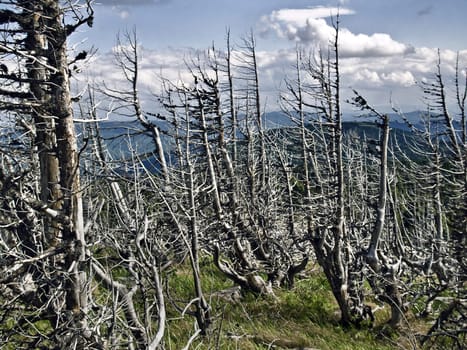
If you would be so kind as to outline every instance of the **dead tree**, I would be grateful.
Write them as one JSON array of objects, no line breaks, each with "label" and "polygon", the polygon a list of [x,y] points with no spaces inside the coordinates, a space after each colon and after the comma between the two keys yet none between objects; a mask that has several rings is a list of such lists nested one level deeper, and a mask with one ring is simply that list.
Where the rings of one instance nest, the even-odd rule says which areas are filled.
[{"label": "dead tree", "polygon": [[[165,118],[172,127],[168,135],[176,146],[175,153],[176,157],[170,169],[170,191],[165,191],[162,187],[159,192],[163,202],[163,211],[167,219],[166,225],[172,230],[172,235],[181,238],[182,246],[175,248],[183,250],[184,256],[181,261],[187,257],[191,267],[193,283],[193,299],[183,306],[175,305],[184,314],[188,314],[196,318],[196,331],[193,337],[200,335],[208,335],[212,321],[211,308],[204,294],[202,283],[200,260],[202,256],[202,252],[206,247],[203,243],[205,239],[207,228],[214,225],[207,220],[208,216],[204,210],[207,200],[205,191],[211,190],[210,184],[217,182],[205,178],[213,175],[213,161],[205,168],[205,154],[210,154],[210,148],[204,149],[209,130],[206,124],[204,101],[197,85],[189,86],[185,83],[180,86],[167,81],[163,95],[159,96],[159,100],[169,113]],[[206,159],[212,159],[209,155]]]},{"label": "dead tree", "polygon": [[169,179],[167,156],[165,152],[162,137],[161,124],[163,117],[156,113],[146,112],[141,105],[141,93],[138,89],[139,82],[140,50],[138,46],[137,35],[135,31],[123,33],[123,38],[117,37],[117,48],[114,54],[116,64],[128,85],[128,90],[121,87],[111,87],[106,85],[101,89],[104,95],[116,101],[117,106],[113,108],[112,113],[123,116],[131,120],[136,120],[140,126],[140,130],[133,131],[132,133],[140,132],[147,134],[154,145],[154,151],[157,155],[158,168],[160,168],[160,174],[167,182]]},{"label": "dead tree", "polygon": [[[401,198],[408,210],[401,210],[404,225],[407,247],[403,260],[414,274],[422,276],[429,282],[422,285],[414,285],[409,293],[415,303],[422,294],[425,298],[425,307],[419,312],[423,316],[433,314],[433,302],[443,300],[444,309],[437,315],[440,328],[449,328],[450,323],[444,324],[445,320],[454,308],[465,309],[465,288],[458,287],[465,283],[466,277],[465,252],[466,238],[466,160],[464,131],[466,127],[465,110],[466,85],[460,79],[459,71],[460,63],[458,57],[454,79],[455,88],[454,105],[448,103],[449,89],[445,85],[445,77],[442,71],[442,62],[439,58],[433,79],[421,84],[427,107],[426,113],[421,113],[419,121],[409,120],[402,115],[413,134],[416,141],[409,147],[414,159],[406,159],[401,162],[403,173],[415,183],[413,188],[409,188],[410,193]],[[453,329],[452,341],[461,344],[465,336],[465,331],[458,333]],[[430,331],[434,339],[439,337],[435,325]],[[451,297],[444,299],[443,294],[449,291]],[[410,244],[410,239],[415,243]]]},{"label": "dead tree", "polygon": [[122,162],[112,158],[102,137],[94,97],[90,89],[88,98],[82,98],[82,104],[89,103],[88,109],[82,106],[83,112],[87,111],[85,127],[81,131],[83,136],[87,141],[87,146],[82,155],[82,176],[87,185],[84,189],[87,219],[85,230],[88,240],[89,273],[92,277],[94,293],[90,295],[90,302],[93,306],[92,322],[93,330],[100,335],[104,347],[121,347],[137,349],[155,349],[162,344],[166,323],[166,301],[163,289],[163,275],[172,262],[170,235],[161,223],[165,214],[157,209],[164,205],[159,194],[164,185],[164,180],[148,171],[142,163],[140,156],[132,146],[133,140],[129,136],[127,140],[131,152],[132,163],[125,159],[126,173],[118,172]]},{"label": "dead tree", "polygon": [[389,173],[388,166],[389,142],[390,128],[388,115],[380,113],[365,100],[358,92],[354,91],[356,96],[353,98],[352,103],[363,111],[371,113],[371,116],[377,118],[377,125],[380,130],[379,137],[377,141],[372,142],[379,162],[377,191],[376,212],[370,235],[369,243],[364,255],[365,262],[370,266],[370,271],[367,276],[373,288],[377,298],[386,302],[391,306],[391,314],[390,325],[395,328],[399,326],[403,318],[403,308],[399,278],[401,268],[401,260],[391,248],[391,246],[380,249],[380,245],[387,240],[383,235],[387,227],[386,219],[388,215],[387,205],[389,201],[388,196]]},{"label": "dead tree", "polygon": [[282,97],[283,107],[301,131],[298,140],[301,150],[304,174],[298,175],[303,182],[305,195],[307,236],[314,248],[315,255],[329,282],[340,309],[342,323],[347,324],[358,322],[362,315],[361,283],[354,281],[353,269],[357,268],[354,262],[356,247],[353,246],[347,207],[348,181],[345,176],[344,151],[342,116],[340,104],[339,41],[339,21],[337,17],[332,45],[327,51],[320,51],[315,55],[305,57],[298,51],[296,67],[296,78],[287,82],[287,90]]},{"label": "dead tree", "polygon": [[[8,307],[1,309],[5,318],[13,317],[20,320],[9,332],[17,335],[38,321],[44,320],[50,323],[46,334],[39,334],[28,341],[64,347],[86,347],[93,343],[91,334],[88,330],[88,293],[85,268],[85,247],[79,166],[79,154],[74,127],[67,57],[67,39],[80,25],[92,23],[93,13],[89,0],[80,5],[55,1],[4,1],[0,13],[2,40],[0,44],[0,59],[7,69],[2,69],[0,76],[2,82],[0,108],[4,116],[8,113],[14,117],[30,140],[27,144],[29,151],[29,169],[36,177],[34,182],[27,184],[13,174],[4,174],[14,178],[16,183],[2,182],[3,190],[17,198],[16,205],[9,208],[19,215],[19,223],[8,223],[6,232],[3,228],[1,236],[14,234],[16,242],[14,247],[7,244],[5,253],[13,260],[2,268],[2,302],[7,302]],[[18,292],[15,281],[26,276],[29,282],[28,293]],[[12,292],[18,295],[14,302],[8,301],[7,294]],[[1,199],[5,204],[10,200],[7,196]],[[27,305],[31,308],[28,312],[21,311]],[[18,341],[29,342],[24,338],[18,337]],[[32,294],[35,301],[31,303]]]}]

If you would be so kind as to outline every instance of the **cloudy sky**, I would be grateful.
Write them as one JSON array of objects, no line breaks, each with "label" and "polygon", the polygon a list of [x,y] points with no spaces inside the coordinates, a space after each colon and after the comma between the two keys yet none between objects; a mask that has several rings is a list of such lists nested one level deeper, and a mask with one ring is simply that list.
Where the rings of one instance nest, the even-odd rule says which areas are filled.
[{"label": "cloudy sky", "polygon": [[253,30],[257,38],[258,61],[261,67],[261,87],[268,100],[269,109],[274,109],[283,76],[288,72],[293,61],[297,43],[304,47],[326,46],[332,33],[331,15],[336,14],[338,5],[341,20],[340,47],[343,89],[355,88],[364,94],[372,104],[384,110],[389,108],[391,101],[406,111],[424,107],[416,83],[432,77],[436,66],[438,49],[440,50],[444,71],[448,80],[455,67],[456,53],[460,54],[462,68],[467,66],[467,0],[307,0],[96,0],[96,15],[94,27],[78,34],[72,39],[84,48],[95,47],[98,51],[89,70],[94,78],[116,81],[119,77],[111,68],[111,52],[116,42],[117,32],[136,29],[142,52],[142,74],[141,84],[151,89],[157,89],[155,76],[161,72],[168,77],[178,77],[183,67],[183,58],[190,49],[205,49],[214,43],[219,50],[225,46],[226,31],[229,27],[233,41],[240,42],[241,37]]}]

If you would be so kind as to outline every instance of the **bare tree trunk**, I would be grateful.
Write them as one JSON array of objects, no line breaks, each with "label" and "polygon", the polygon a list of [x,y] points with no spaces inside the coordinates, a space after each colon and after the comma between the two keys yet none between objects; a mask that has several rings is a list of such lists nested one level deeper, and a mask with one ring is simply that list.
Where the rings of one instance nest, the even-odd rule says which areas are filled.
[{"label": "bare tree trunk", "polygon": [[79,173],[79,158],[71,102],[67,55],[67,33],[62,23],[61,14],[61,9],[58,2],[53,2],[43,15],[52,19],[50,25],[53,31],[47,38],[49,43],[47,53],[48,60],[57,70],[50,76],[50,85],[52,89],[50,102],[51,114],[56,120],[56,126],[55,133],[57,142],[56,147],[58,166],[60,177],[59,184],[62,192],[61,205],[62,214],[70,218],[70,224],[62,228],[62,238],[69,250],[65,257],[65,268],[70,274],[65,286],[66,296],[66,308],[73,312],[75,327],[82,330],[86,329],[86,321],[88,291],[86,286],[85,257],[85,248],[86,244],[84,236],[83,211]]},{"label": "bare tree trunk", "polygon": [[[351,294],[359,293],[349,287],[349,279],[353,249],[350,245],[346,224],[346,184],[344,176],[342,120],[340,104],[339,39],[339,23],[337,18],[332,46],[328,51],[327,59],[320,52],[318,57],[311,57],[305,62],[297,63],[297,79],[294,85],[289,85],[289,100],[284,103],[291,104],[292,99],[294,111],[299,118],[297,122],[301,131],[300,140],[305,171],[305,200],[309,212],[306,214],[309,238],[313,246],[317,259],[329,282],[340,309],[342,323],[347,325],[354,322],[354,309],[359,310],[359,305],[352,305],[357,301],[351,300]],[[304,70],[311,82],[305,92],[302,82],[300,64],[304,66]],[[310,115],[314,117],[310,126],[311,130],[307,130],[304,119],[305,107],[309,110]],[[316,180],[316,194],[311,190],[313,176]],[[319,145],[313,138],[320,139]],[[311,144],[310,137],[315,143]]]},{"label": "bare tree trunk", "polygon": [[[17,72],[8,75],[8,79],[17,84],[30,96],[26,98],[12,91],[2,90],[0,94],[2,98],[8,97],[8,102],[4,106],[12,110],[21,110],[22,119],[21,123],[34,133],[33,149],[31,153],[38,164],[32,166],[38,170],[39,202],[34,198],[21,198],[27,203],[32,204],[34,210],[42,215],[43,231],[42,243],[36,242],[36,247],[28,251],[28,255],[41,255],[44,251],[57,251],[35,265],[38,269],[33,274],[33,279],[42,286],[36,304],[42,303],[39,319],[43,313],[55,328],[57,341],[63,347],[74,347],[83,348],[91,335],[87,326],[88,299],[87,280],[85,269],[85,245],[78,152],[73,117],[67,56],[67,38],[72,32],[92,18],[93,14],[89,2],[71,5],[67,8],[62,7],[59,1],[50,1],[46,0],[34,1],[15,0],[7,5],[21,12],[15,12],[4,7],[0,11],[1,15],[8,14],[8,21],[17,23],[3,32],[11,36],[14,40],[6,40],[7,46],[1,45],[0,54],[7,53],[15,56],[19,68]],[[31,116],[32,125],[28,125],[26,114]],[[67,11],[73,11],[71,22],[67,15]],[[0,16],[0,24],[5,24],[4,17]],[[87,17],[80,12],[86,8]],[[28,243],[29,237],[23,237]],[[53,283],[44,282],[53,279]]]},{"label": "bare tree trunk", "polygon": [[154,144],[161,175],[166,182],[169,182],[169,171],[160,128],[154,121],[148,118],[151,117],[158,119],[161,115],[152,113],[145,113],[141,105],[140,94],[138,89],[139,81],[139,69],[140,61],[138,44],[136,32],[134,31],[131,33],[126,31],[123,35],[125,42],[121,42],[120,36],[117,40],[117,49],[114,54],[116,63],[122,72],[127,82],[130,86],[130,91],[114,89],[107,87],[104,90],[104,94],[119,101],[123,108],[128,108],[131,112],[122,114],[130,118],[136,118],[145,132],[149,133],[150,137]]},{"label": "bare tree trunk", "polygon": [[378,247],[384,227],[386,213],[387,191],[388,172],[387,167],[387,159],[389,135],[389,119],[387,115],[383,115],[382,119],[380,143],[381,150],[380,151],[380,160],[379,183],[378,199],[377,208],[376,224],[372,233],[369,248],[368,248],[366,257],[369,263],[375,271],[379,271],[378,251]]}]

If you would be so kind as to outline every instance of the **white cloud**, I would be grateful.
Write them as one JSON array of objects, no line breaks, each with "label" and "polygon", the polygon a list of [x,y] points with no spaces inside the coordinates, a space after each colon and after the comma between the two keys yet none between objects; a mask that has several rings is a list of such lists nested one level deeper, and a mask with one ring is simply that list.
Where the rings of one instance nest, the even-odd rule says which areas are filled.
[{"label": "white cloud", "polygon": [[273,11],[270,15],[262,17],[260,23],[260,34],[265,35],[272,31],[281,37],[289,38],[291,40],[298,40],[297,34],[302,28],[306,27],[309,20],[325,18],[334,16],[338,14],[343,15],[348,15],[356,13],[353,10],[345,8],[329,7],[324,7],[320,6],[306,9],[284,9]]},{"label": "white cloud", "polygon": [[388,34],[382,33],[375,33],[371,35],[361,34],[355,34],[344,28],[339,32],[340,55],[344,57],[367,57],[372,56],[374,57],[383,56],[402,55],[410,53],[414,51],[414,47],[393,40]]},{"label": "white cloud", "polygon": [[[139,46],[138,89],[142,98],[143,104],[149,104],[153,108],[154,97],[151,95],[161,93],[163,78],[173,84],[177,84],[182,81],[191,82],[192,78],[190,72],[186,69],[185,58],[190,57],[191,50],[170,48],[162,50],[155,50],[149,49]],[[130,47],[122,46],[115,46],[111,51],[92,57],[89,62],[88,66],[84,69],[82,74],[78,74],[74,76],[74,83],[77,89],[82,88],[89,82],[94,85],[105,86],[116,91],[124,91],[131,88],[126,80],[122,71],[116,64],[114,54]]]},{"label": "white cloud", "polygon": [[329,7],[313,7],[315,8],[301,9],[285,9],[274,11],[269,16],[263,17],[263,20],[273,22],[277,22],[277,21],[290,23],[298,26],[302,26],[311,18],[315,19],[336,16],[337,14],[342,15],[348,15],[356,13],[353,10],[345,8]]},{"label": "white cloud", "polygon": [[116,6],[112,6],[111,8],[112,10],[120,19],[125,20],[130,17],[131,13],[131,11],[126,7]]},{"label": "white cloud", "polygon": [[[334,27],[323,18],[335,16],[339,10],[339,15],[347,15],[356,13],[353,10],[345,8],[331,8],[319,7],[310,9],[297,9],[293,10],[289,9],[274,11],[268,16],[263,17],[261,21],[262,33],[273,31],[280,37],[305,44],[325,48],[333,41],[335,34]],[[385,56],[405,54],[413,52],[414,48],[409,45],[398,42],[385,33],[375,33],[371,35],[352,33],[349,29],[341,27],[339,33],[339,41],[340,53],[341,57]]]},{"label": "white cloud", "polygon": [[410,71],[393,71],[391,72],[382,74],[382,79],[386,82],[392,84],[394,84],[405,87],[409,87],[415,85],[416,81],[413,75]]},{"label": "white cloud", "polygon": [[127,10],[121,10],[119,13],[120,18],[122,19],[126,19],[130,16],[130,12]]},{"label": "white cloud", "polygon": [[382,81],[379,75],[376,71],[368,69],[369,68],[364,68],[354,73],[352,77],[355,82],[362,82],[362,81],[373,86],[373,87],[377,87],[381,86],[382,82]]},{"label": "white cloud", "polygon": [[97,3],[104,6],[111,6],[112,11],[115,13],[123,20],[127,19],[132,13],[131,8],[132,8],[144,5],[148,6],[157,5],[162,5],[172,0],[101,0]]},{"label": "white cloud", "polygon": [[[397,54],[376,56],[349,55],[341,58],[340,63],[342,101],[353,96],[351,88],[357,89],[373,106],[388,110],[391,98],[394,103],[401,106],[407,111],[419,108],[424,108],[421,89],[417,86],[417,82],[428,81],[433,78],[438,60],[438,50],[430,48],[416,48],[410,51]],[[141,46],[140,49],[139,90],[147,96],[148,101],[148,108],[154,108],[154,99],[150,94],[159,92],[161,87],[160,75],[175,85],[183,81],[190,83],[193,79],[186,68],[185,61],[198,54],[202,57],[202,53],[187,49],[179,48],[172,48],[161,50],[149,49]],[[276,102],[278,98],[281,85],[286,74],[293,80],[296,74],[292,67],[295,61],[295,48],[265,51],[261,50],[256,51],[258,63],[261,95],[267,102],[266,109],[271,110],[277,110]],[[123,88],[127,87],[122,74],[113,63],[113,54],[111,52],[93,58],[88,68],[84,71],[97,82],[105,81],[108,87]],[[442,65],[446,86],[453,86],[453,73],[456,63],[457,52],[447,50],[440,50]],[[467,67],[467,50],[459,52],[460,67]],[[351,106],[343,102],[342,106],[344,110],[351,109]]]}]

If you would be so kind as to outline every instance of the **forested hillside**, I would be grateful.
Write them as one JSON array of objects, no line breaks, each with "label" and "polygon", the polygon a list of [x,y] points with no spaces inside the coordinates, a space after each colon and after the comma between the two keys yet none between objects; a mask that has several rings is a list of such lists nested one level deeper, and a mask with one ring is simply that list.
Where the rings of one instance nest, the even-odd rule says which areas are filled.
[{"label": "forested hillside", "polygon": [[[433,67],[433,80],[422,83],[421,93],[427,104],[418,115],[384,114],[356,90],[349,101],[343,101],[340,78],[338,21],[334,22],[334,40],[324,52],[304,52],[298,48],[294,75],[283,81],[279,114],[266,115],[262,104],[255,35],[244,36],[240,45],[231,45],[229,34],[224,49],[212,48],[186,62],[189,79],[180,82],[161,78],[162,88],[144,108],[138,87],[140,65],[136,33],[122,33],[115,51],[115,64],[121,71],[123,84],[117,88],[91,84],[78,96],[71,95],[73,64],[85,60],[88,53],[67,47],[68,37],[79,28],[94,25],[91,2],[0,0],[1,43],[0,48],[0,349],[263,349],[280,348],[386,349],[465,349],[467,332],[466,245],[467,221],[467,142],[465,106],[467,88],[459,65],[453,85],[442,75],[442,62]],[[356,121],[344,120],[343,105],[354,107]],[[118,121],[103,121],[101,116],[118,115]],[[100,101],[111,99],[108,109]]]}]

